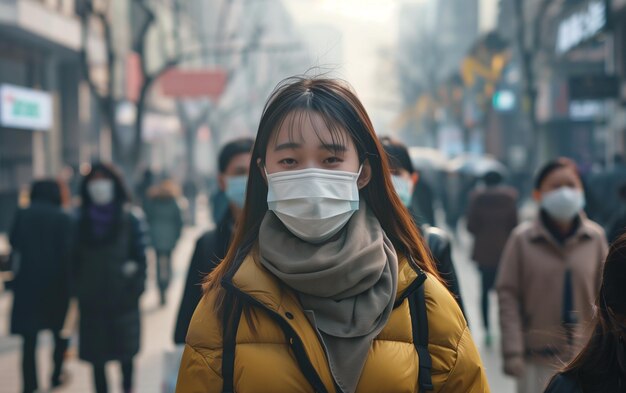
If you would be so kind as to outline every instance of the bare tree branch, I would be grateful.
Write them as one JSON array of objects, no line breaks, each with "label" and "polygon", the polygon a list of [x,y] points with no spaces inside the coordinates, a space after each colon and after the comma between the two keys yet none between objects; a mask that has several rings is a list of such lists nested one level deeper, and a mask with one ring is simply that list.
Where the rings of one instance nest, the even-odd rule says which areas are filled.
[{"label": "bare tree branch", "polygon": [[104,95],[95,83],[90,71],[89,60],[87,49],[89,44],[88,39],[90,30],[89,27],[90,26],[89,19],[90,19],[88,11],[85,9],[81,17],[81,42],[80,59],[81,67],[83,71],[85,79],[86,80],[93,95],[100,101],[104,101]]},{"label": "bare tree branch", "polygon": [[133,49],[137,52],[141,54],[145,53],[146,37],[150,27],[156,19],[155,15],[151,8],[146,4],[144,0],[136,0],[135,4],[140,7],[146,16],[144,21],[140,28],[135,41],[133,44]]}]

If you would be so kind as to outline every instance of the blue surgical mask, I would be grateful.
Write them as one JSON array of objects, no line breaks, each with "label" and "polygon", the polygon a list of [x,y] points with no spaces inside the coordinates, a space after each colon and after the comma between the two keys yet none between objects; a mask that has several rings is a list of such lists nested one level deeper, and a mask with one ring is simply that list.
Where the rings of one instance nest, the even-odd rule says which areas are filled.
[{"label": "blue surgical mask", "polygon": [[409,180],[405,178],[399,176],[393,175],[392,180],[394,187],[400,199],[405,206],[406,207],[410,207],[412,199],[413,183]]},{"label": "blue surgical mask", "polygon": [[226,177],[226,188],[225,193],[230,202],[234,203],[238,208],[243,208],[245,200],[246,188],[248,178],[247,174],[242,176],[232,176]]}]

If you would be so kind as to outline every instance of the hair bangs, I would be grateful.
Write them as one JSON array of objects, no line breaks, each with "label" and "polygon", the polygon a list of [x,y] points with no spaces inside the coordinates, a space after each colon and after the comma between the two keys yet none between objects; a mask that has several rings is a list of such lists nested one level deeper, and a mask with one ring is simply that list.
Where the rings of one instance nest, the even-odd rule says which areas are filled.
[{"label": "hair bangs", "polygon": [[[337,148],[348,145],[348,138],[352,137],[359,154],[359,158],[363,156],[362,152],[363,148],[359,148],[358,144],[354,137],[355,133],[349,131],[348,125],[343,121],[338,111],[333,111],[331,105],[325,105],[315,99],[315,95],[311,90],[307,90],[293,101],[277,109],[272,120],[268,122],[267,126],[272,128],[272,136],[271,140],[274,144],[278,143],[279,131],[282,127],[287,127],[289,142],[296,142],[299,137],[295,134],[301,130],[303,122],[309,122],[317,136],[318,140],[324,144],[327,148],[335,154],[341,153]],[[323,139],[322,125],[315,121],[311,115],[316,114],[321,117],[323,124],[330,133],[330,142]]]}]

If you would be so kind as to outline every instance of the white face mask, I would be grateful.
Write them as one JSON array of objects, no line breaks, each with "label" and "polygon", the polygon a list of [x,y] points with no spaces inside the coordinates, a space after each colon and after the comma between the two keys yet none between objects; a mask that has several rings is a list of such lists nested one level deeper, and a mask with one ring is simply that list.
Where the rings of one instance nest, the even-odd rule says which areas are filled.
[{"label": "white face mask", "polygon": [[558,189],[544,194],[541,201],[541,207],[554,219],[558,221],[569,221],[576,217],[585,206],[585,198],[583,192],[580,190],[569,187],[562,187]]},{"label": "white face mask", "polygon": [[113,202],[115,195],[115,190],[113,181],[109,179],[96,179],[98,180],[93,180],[88,183],[87,189],[92,200],[94,204],[99,205],[105,205]]},{"label": "white face mask", "polygon": [[305,241],[312,243],[320,243],[326,241],[342,229],[352,215],[359,207],[359,193],[357,182],[362,166],[358,173],[312,168],[294,171],[285,171],[267,175],[268,185],[268,206],[294,235]]},{"label": "white face mask", "polygon": [[413,182],[403,177],[395,175],[392,175],[392,180],[395,190],[405,207],[410,207],[411,205],[413,189]]}]

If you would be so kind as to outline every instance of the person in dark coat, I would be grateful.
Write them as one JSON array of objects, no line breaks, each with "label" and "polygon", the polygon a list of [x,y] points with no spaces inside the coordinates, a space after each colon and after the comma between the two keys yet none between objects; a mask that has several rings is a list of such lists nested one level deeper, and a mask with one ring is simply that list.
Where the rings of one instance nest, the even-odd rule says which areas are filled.
[{"label": "person in dark coat", "polygon": [[202,295],[201,283],[204,277],[212,271],[226,255],[231,239],[235,223],[241,212],[245,198],[247,178],[249,172],[251,152],[254,142],[251,138],[242,138],[226,144],[221,150],[219,156],[219,188],[229,200],[229,207],[222,216],[215,228],[203,234],[197,241],[188,271],[175,328],[174,339],[175,344],[184,344],[191,318]]},{"label": "person in dark coat", "polygon": [[13,284],[14,295],[11,322],[11,333],[23,336],[22,376],[24,393],[38,390],[36,362],[37,333],[42,330],[51,330],[54,338],[53,365],[51,387],[57,387],[63,383],[63,359],[69,342],[61,334],[69,304],[70,292],[70,274],[72,227],[72,219],[62,210],[62,192],[59,183],[54,180],[43,180],[34,182],[30,195],[31,203],[29,207],[18,212],[14,220],[10,235],[13,256],[20,261]]},{"label": "person in dark coat", "polygon": [[470,202],[467,213],[467,229],[474,237],[474,244],[472,258],[476,263],[480,272],[482,284],[481,289],[481,308],[485,333],[485,342],[488,347],[492,345],[492,338],[489,317],[489,292],[493,289],[502,252],[511,233],[518,223],[517,200],[517,192],[511,187],[503,185],[503,177],[499,172],[491,171],[483,176],[484,187],[476,190],[470,195]]},{"label": "person in dark coat", "polygon": [[132,391],[133,359],[140,349],[140,318],[139,299],[144,290],[146,274],[146,231],[141,212],[128,206],[129,197],[121,178],[116,169],[106,164],[95,164],[82,182],[81,189],[82,202],[79,220],[75,259],[76,294],[79,302],[80,326],[79,357],[93,365],[96,393],[104,393],[108,391],[104,365],[110,361],[120,361],[122,368],[124,393]]},{"label": "person in dark coat", "polygon": [[424,177],[419,176],[417,169],[414,173],[418,175],[417,185],[419,182],[419,187],[415,187],[410,207],[414,217],[418,218],[418,224],[422,225],[427,224],[433,226],[435,225],[434,198],[432,188]]},{"label": "person in dark coat", "polygon": [[585,393],[626,392],[626,287],[624,283],[626,279],[626,236],[622,235],[611,246],[603,268],[602,277],[602,282],[595,304],[596,313],[590,338],[579,354],[561,371],[554,376],[544,393]]},{"label": "person in dark coat", "polygon": [[618,213],[614,213],[614,217],[607,234],[608,243],[612,243],[617,240],[620,236],[626,232],[626,182],[620,186],[618,191],[620,199],[622,204],[619,208],[615,209]]},{"label": "person in dark coat", "polygon": [[[416,210],[411,209],[414,192],[414,188],[418,185],[418,175],[413,166],[407,149],[405,145],[388,137],[383,137],[381,140],[382,145],[389,158],[389,162],[391,169],[394,187],[404,205],[410,210],[416,223],[420,223]],[[465,314],[460,288],[452,257],[451,237],[444,231],[427,223],[423,223],[417,227],[426,241],[435,261],[437,269],[440,275],[446,283],[450,291],[454,296],[464,314]]]},{"label": "person in dark coat", "polygon": [[151,240],[151,244],[156,253],[156,269],[157,283],[160,295],[160,303],[162,306],[166,304],[166,293],[171,279],[172,271],[172,265],[171,256],[181,235],[183,227],[183,213],[178,203],[181,193],[179,188],[172,179],[167,179],[148,190],[148,197],[144,204],[145,213],[149,227],[149,231]]}]

